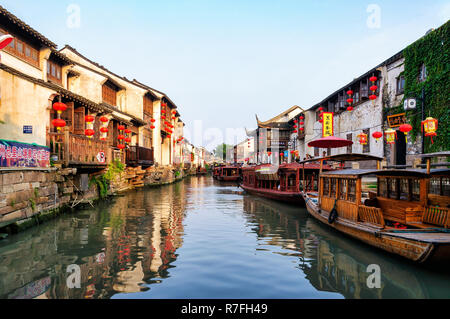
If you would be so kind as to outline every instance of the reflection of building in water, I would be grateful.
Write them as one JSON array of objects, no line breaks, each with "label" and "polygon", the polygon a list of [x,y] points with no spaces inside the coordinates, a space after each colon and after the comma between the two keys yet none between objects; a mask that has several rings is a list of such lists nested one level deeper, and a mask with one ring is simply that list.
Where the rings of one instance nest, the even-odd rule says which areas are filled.
[{"label": "reflection of building in water", "polygon": [[[421,281],[415,274],[415,265],[410,265],[374,251],[369,247],[352,241],[323,227],[296,208],[291,213],[287,206],[263,199],[244,196],[244,211],[251,222],[259,225],[253,228],[258,237],[263,238],[265,244],[275,245],[297,252],[294,254],[300,256],[300,269],[305,273],[306,277],[315,288],[320,291],[337,292],[348,298],[428,298],[429,293]],[[369,264],[378,264],[381,268],[381,288],[370,289],[367,285],[367,279],[370,274],[366,271]]]},{"label": "reflection of building in water", "polygon": [[[155,278],[167,278],[169,265],[176,259],[176,251],[182,244],[185,192],[185,184],[168,185],[162,189],[131,193],[123,197],[118,197],[114,201],[95,211],[81,211],[75,215],[59,219],[54,223],[48,223],[19,235],[21,240],[14,245],[0,247],[0,298],[71,298],[75,299],[96,298],[108,298],[118,292],[128,293],[146,290],[145,284],[151,282]],[[79,264],[81,272],[81,289],[69,289],[66,282],[68,276],[67,267],[72,264]],[[28,258],[23,258],[23,254],[27,254]]]}]

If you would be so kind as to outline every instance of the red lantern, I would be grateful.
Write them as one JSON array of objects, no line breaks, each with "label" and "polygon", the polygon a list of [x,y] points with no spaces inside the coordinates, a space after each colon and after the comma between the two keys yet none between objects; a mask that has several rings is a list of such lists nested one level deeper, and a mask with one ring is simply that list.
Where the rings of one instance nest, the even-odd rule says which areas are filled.
[{"label": "red lantern", "polygon": [[366,145],[367,143],[367,134],[363,133],[358,134],[357,136],[359,139],[359,143],[362,145]]},{"label": "red lantern", "polygon": [[172,117],[172,120],[175,120],[176,118],[177,117]]},{"label": "red lantern", "polygon": [[121,134],[119,135],[118,136],[118,140],[124,140],[125,138],[125,136]]},{"label": "red lantern", "polygon": [[121,150],[125,149],[126,146],[122,144],[118,144],[117,147],[118,148]]},{"label": "red lantern", "polygon": [[378,78],[375,76],[373,76],[368,79],[372,82],[376,82]]},{"label": "red lantern", "polygon": [[155,123],[156,121],[156,120],[152,118],[150,121],[152,122],[150,123]]},{"label": "red lantern", "polygon": [[348,100],[347,98],[347,103],[352,104],[353,102],[353,98],[349,98]]},{"label": "red lantern", "polygon": [[370,88],[371,91],[375,92],[378,88],[378,86],[376,85],[372,85]]},{"label": "red lantern", "polygon": [[99,120],[103,123],[107,123],[109,121],[107,117],[103,116],[102,117],[101,116]]},{"label": "red lantern", "polygon": [[304,122],[301,122],[298,124],[303,125],[304,125]]},{"label": "red lantern", "polygon": [[272,155],[272,152],[269,152],[267,153],[269,157],[270,156]]},{"label": "red lantern", "polygon": [[94,122],[95,119],[94,116],[90,115],[86,115],[85,118],[85,122],[90,123]]},{"label": "red lantern", "polygon": [[371,95],[370,94],[369,99],[373,101],[377,99],[377,96],[375,95]]},{"label": "red lantern", "polygon": [[407,144],[407,133],[411,131],[412,130],[412,126],[409,124],[404,124],[399,127],[399,130],[405,134],[405,140]]},{"label": "red lantern", "polygon": [[350,91],[347,91],[347,95],[352,96],[354,92],[352,90],[348,90]]},{"label": "red lantern", "polygon": [[95,135],[95,131],[92,129],[87,129],[85,131],[85,135],[89,138],[93,138],[91,137]]},{"label": "red lantern", "polygon": [[324,111],[324,109],[325,108],[321,107],[320,106],[319,111],[323,112],[321,111]]},{"label": "red lantern", "polygon": [[61,102],[57,102],[53,104],[53,109],[59,114],[60,114],[67,109],[67,105]]},{"label": "red lantern", "polygon": [[304,120],[305,119],[303,115],[301,117],[300,115],[300,120]]},{"label": "red lantern", "polygon": [[163,102],[161,104],[162,107],[167,107],[167,103]]},{"label": "red lantern", "polygon": [[299,132],[296,130],[293,131],[294,135],[295,134]]},{"label": "red lantern", "polygon": [[296,128],[299,126],[295,125],[292,127]]},{"label": "red lantern", "polygon": [[347,111],[351,112],[355,109],[351,106],[349,106],[348,108],[347,106]]},{"label": "red lantern", "polygon": [[125,130],[125,126],[121,125],[118,125],[118,130],[120,131],[124,131]]},{"label": "red lantern", "polygon": [[130,134],[131,132],[131,130],[130,129],[127,129],[124,131],[126,134]]},{"label": "red lantern", "polygon": [[161,119],[164,120],[167,118],[165,116],[161,116]]},{"label": "red lantern", "polygon": [[371,135],[375,138],[376,142],[381,138],[382,138],[383,135],[382,132],[377,131],[375,132]]},{"label": "red lantern", "polygon": [[301,131],[303,132],[304,131],[304,127],[301,127],[300,130]]},{"label": "red lantern", "polygon": [[421,122],[422,128],[422,132],[425,131],[425,135],[426,137],[430,137],[431,139],[432,144],[434,143],[433,140],[433,136],[437,136],[437,133],[436,133],[438,126],[438,120],[431,117],[429,117],[425,119],[425,120]]},{"label": "red lantern", "polygon": [[66,126],[66,122],[62,119],[57,118],[57,119],[52,120],[52,125],[57,128],[57,132],[58,131],[62,130],[60,129]]},{"label": "red lantern", "polygon": [[298,123],[298,120],[294,120],[294,123]]},{"label": "red lantern", "polygon": [[130,137],[126,137],[124,141],[129,144],[130,142],[131,144],[131,138]]},{"label": "red lantern", "polygon": [[152,130],[156,128],[154,127],[156,126],[152,125],[150,127]]},{"label": "red lantern", "polygon": [[110,130],[106,127],[101,127],[100,130],[101,133],[108,133],[109,131]]}]

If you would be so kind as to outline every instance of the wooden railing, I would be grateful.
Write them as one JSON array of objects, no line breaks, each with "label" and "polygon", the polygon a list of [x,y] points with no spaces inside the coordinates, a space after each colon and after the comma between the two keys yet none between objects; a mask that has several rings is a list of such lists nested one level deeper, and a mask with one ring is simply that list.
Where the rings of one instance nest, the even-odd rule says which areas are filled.
[{"label": "wooden railing", "polygon": [[62,133],[47,133],[47,144],[50,148],[51,156],[55,155],[58,157],[57,162],[63,163],[65,166],[74,165],[106,165],[111,161],[110,150],[107,142],[94,139],[90,140],[86,137],[82,135],[75,135],[66,131]]},{"label": "wooden railing", "polygon": [[442,226],[446,228],[450,228],[450,213],[448,208],[432,206],[428,206],[425,210],[422,221],[423,223],[435,225],[440,226]]},{"label": "wooden railing", "polygon": [[126,153],[127,157],[126,158],[127,165],[134,166],[150,166],[154,164],[154,154],[153,149],[137,146],[130,146]]},{"label": "wooden railing", "polygon": [[384,227],[385,223],[381,209],[375,207],[371,207],[360,205],[358,208],[358,221],[366,222]]}]

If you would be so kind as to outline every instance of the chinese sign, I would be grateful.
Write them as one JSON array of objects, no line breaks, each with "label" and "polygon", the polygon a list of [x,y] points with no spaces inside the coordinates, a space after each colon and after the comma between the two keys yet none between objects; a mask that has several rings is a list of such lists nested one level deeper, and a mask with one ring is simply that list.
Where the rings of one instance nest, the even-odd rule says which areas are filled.
[{"label": "chinese sign", "polygon": [[33,133],[32,126],[30,125],[26,125],[24,126],[23,127],[23,134],[31,134]]},{"label": "chinese sign", "polygon": [[334,130],[333,125],[333,113],[331,112],[324,112],[323,115],[322,129],[323,133],[323,137],[333,136],[334,135],[333,130]]},{"label": "chinese sign", "polygon": [[50,166],[50,151],[48,147],[17,142],[2,140],[0,140],[0,167],[25,167],[46,168]]},{"label": "chinese sign", "polygon": [[398,127],[406,123],[406,113],[402,113],[398,114],[387,116],[389,127],[393,128],[394,127]]}]

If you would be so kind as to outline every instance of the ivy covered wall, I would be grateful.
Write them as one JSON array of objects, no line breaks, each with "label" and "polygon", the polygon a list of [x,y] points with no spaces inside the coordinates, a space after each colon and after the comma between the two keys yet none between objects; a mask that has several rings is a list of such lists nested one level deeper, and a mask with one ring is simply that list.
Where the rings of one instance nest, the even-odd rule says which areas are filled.
[{"label": "ivy covered wall", "polygon": [[[438,126],[437,137],[433,137],[434,144],[431,144],[431,139],[425,136],[425,153],[440,151],[450,150],[450,46],[449,42],[450,38],[450,20],[447,23],[423,37],[406,48],[403,53],[405,60],[405,68],[403,74],[405,78],[405,98],[411,97],[420,98],[423,88],[425,93],[425,102],[424,117],[432,117],[438,119],[439,123]],[[421,134],[421,103],[418,99],[416,109],[407,112],[407,117],[413,128],[410,136],[414,139]],[[418,80],[423,64],[426,68],[426,79],[423,81]]]}]

